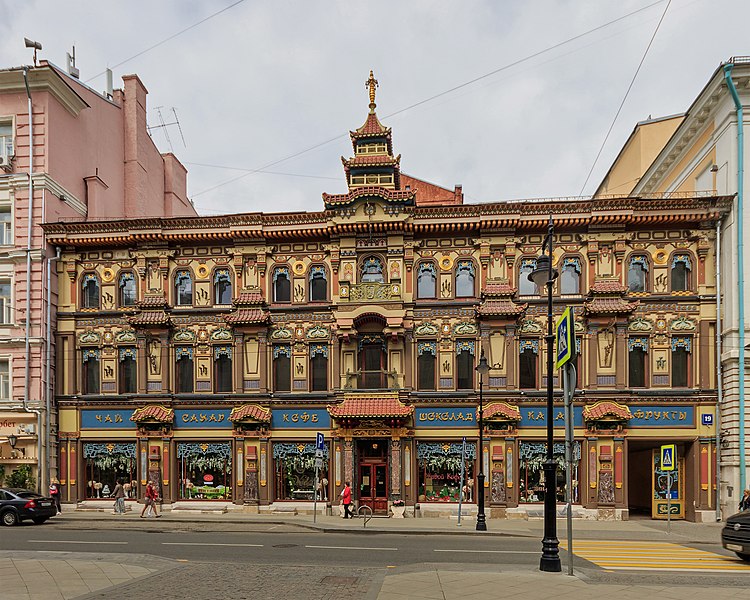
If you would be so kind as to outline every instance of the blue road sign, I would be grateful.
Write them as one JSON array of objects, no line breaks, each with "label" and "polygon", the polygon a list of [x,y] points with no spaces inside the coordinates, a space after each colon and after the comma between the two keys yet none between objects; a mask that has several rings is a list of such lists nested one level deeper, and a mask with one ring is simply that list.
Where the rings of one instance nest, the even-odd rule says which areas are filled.
[{"label": "blue road sign", "polygon": [[316,437],[316,449],[320,450],[324,450],[325,447],[324,434],[320,432],[317,432]]},{"label": "blue road sign", "polygon": [[676,444],[670,444],[668,445],[662,445],[660,449],[661,449],[661,471],[671,471],[675,470]]},{"label": "blue road sign", "polygon": [[571,307],[567,307],[556,323],[556,363],[555,368],[558,369],[568,362],[574,357],[575,353],[574,325],[573,318],[573,311]]}]

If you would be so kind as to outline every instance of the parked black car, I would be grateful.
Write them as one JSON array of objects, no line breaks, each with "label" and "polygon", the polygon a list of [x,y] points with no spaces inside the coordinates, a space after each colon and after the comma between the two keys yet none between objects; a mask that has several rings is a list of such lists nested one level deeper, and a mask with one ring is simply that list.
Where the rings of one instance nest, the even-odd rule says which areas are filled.
[{"label": "parked black car", "polygon": [[41,524],[57,514],[57,510],[54,500],[29,490],[17,488],[0,488],[0,524],[7,526],[13,526],[24,520],[31,520],[36,524]]},{"label": "parked black car", "polygon": [[750,510],[746,510],[728,518],[725,526],[722,531],[722,543],[723,547],[736,553],[738,557],[745,561],[750,562]]}]

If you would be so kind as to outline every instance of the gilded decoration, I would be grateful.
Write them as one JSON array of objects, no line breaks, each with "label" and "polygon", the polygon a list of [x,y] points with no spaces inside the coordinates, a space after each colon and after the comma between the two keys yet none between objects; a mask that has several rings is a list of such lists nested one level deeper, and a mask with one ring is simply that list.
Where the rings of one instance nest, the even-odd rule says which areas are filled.
[{"label": "gilded decoration", "polygon": [[519,328],[520,333],[542,333],[542,327],[535,320],[527,319],[522,322],[520,329]]},{"label": "gilded decoration", "polygon": [[642,317],[637,317],[631,321],[628,327],[630,331],[642,332],[649,331],[653,331],[653,324],[648,320]]},{"label": "gilded decoration", "polygon": [[83,344],[98,344],[100,340],[100,336],[98,333],[91,331],[86,331],[79,336],[79,342]]},{"label": "gilded decoration", "polygon": [[680,316],[672,321],[669,328],[673,331],[691,331],[696,329],[696,325],[694,321],[684,316]]},{"label": "gilded decoration", "polygon": [[285,327],[281,327],[273,330],[271,334],[271,339],[278,340],[290,340],[293,338],[293,334],[291,330]]},{"label": "gilded decoration", "polygon": [[123,330],[116,335],[116,343],[132,343],[136,341],[136,336],[135,331],[131,330]]},{"label": "gilded decoration", "polygon": [[417,326],[414,331],[416,335],[421,336],[430,336],[437,335],[439,330],[437,326],[430,322],[426,322]]},{"label": "gilded decoration", "polygon": [[307,330],[307,339],[327,339],[329,336],[329,332],[328,328],[318,325],[311,328]]},{"label": "gilded decoration", "polygon": [[455,335],[473,335],[477,333],[477,328],[475,324],[470,322],[462,322],[454,326],[453,331]]},{"label": "gilded decoration", "polygon": [[102,278],[103,282],[108,283],[113,281],[115,276],[114,271],[110,268],[106,268],[102,270]]},{"label": "gilded decoration", "polygon": [[188,329],[178,329],[173,335],[173,340],[177,342],[194,342],[196,337],[194,332]]}]

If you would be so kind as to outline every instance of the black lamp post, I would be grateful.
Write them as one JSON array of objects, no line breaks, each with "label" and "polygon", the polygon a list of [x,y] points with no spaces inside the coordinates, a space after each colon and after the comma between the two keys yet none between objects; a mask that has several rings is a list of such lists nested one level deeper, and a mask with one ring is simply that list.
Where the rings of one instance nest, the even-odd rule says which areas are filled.
[{"label": "black lamp post", "polygon": [[486,518],[484,508],[484,499],[485,479],[483,457],[483,386],[484,376],[489,372],[490,368],[484,353],[484,349],[482,349],[479,362],[475,369],[479,376],[479,416],[478,420],[479,430],[479,472],[477,476],[478,484],[478,510],[476,526],[477,531],[487,531]]},{"label": "black lamp post", "polygon": [[[538,258],[534,271],[528,275],[529,280],[533,281],[540,290],[545,284],[547,288],[548,312],[548,330],[546,338],[547,358],[547,402],[546,457],[543,467],[545,478],[544,523],[543,553],[540,562],[540,570],[548,572],[561,572],[561,563],[559,555],[559,543],[556,530],[556,464],[553,454],[553,357],[554,347],[552,286],[559,273],[552,267],[553,249],[553,236],[554,230],[552,218],[550,215],[547,234],[542,247],[542,252]],[[544,253],[546,248],[548,254]]]}]

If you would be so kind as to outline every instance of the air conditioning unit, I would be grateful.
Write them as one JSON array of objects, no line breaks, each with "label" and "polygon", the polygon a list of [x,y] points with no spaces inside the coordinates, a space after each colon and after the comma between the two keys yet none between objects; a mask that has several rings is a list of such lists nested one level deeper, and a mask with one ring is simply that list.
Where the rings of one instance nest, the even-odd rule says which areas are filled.
[{"label": "air conditioning unit", "polygon": [[11,171],[12,167],[11,162],[11,157],[4,153],[0,153],[0,168],[7,172]]}]

